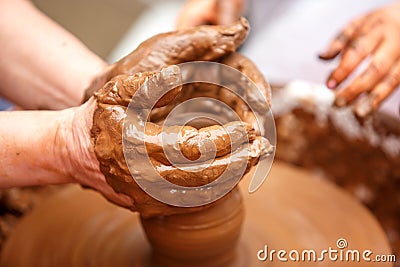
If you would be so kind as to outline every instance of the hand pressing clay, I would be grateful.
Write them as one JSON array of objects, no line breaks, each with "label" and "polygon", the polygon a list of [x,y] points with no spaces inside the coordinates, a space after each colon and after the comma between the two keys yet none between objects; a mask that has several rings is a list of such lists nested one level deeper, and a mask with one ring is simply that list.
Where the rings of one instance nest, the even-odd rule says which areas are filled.
[{"label": "hand pressing clay", "polygon": [[[239,84],[238,73],[215,73],[208,69],[203,71],[213,76],[213,80],[218,80],[230,89],[218,85],[196,82],[190,84],[186,84],[182,87],[186,89],[180,93],[171,103],[164,107],[157,108],[152,111],[152,120],[157,121],[161,121],[174,108],[181,103],[191,98],[200,97],[205,97],[217,99],[232,108],[241,121],[245,121],[253,127],[259,135],[258,124],[254,115],[247,103],[254,108],[259,108],[263,111],[259,112],[263,114],[270,108],[271,91],[270,87],[263,75],[258,69],[253,62],[240,53],[234,52],[216,61],[235,69],[248,77],[254,84],[258,90],[249,90],[241,92],[248,103],[244,102],[242,97],[240,97],[231,90],[232,88],[246,88],[246,85]],[[191,76],[191,80],[202,80],[201,75],[198,75],[198,67],[196,66],[192,72],[186,75]],[[214,107],[204,107],[204,109],[209,109]]]},{"label": "hand pressing clay", "polygon": [[[100,164],[101,171],[106,177],[107,182],[115,191],[129,196],[133,201],[132,205],[122,205],[136,211],[145,217],[178,213],[201,209],[202,208],[190,208],[182,209],[166,205],[148,195],[136,184],[129,171],[125,161],[122,145],[122,130],[126,109],[135,93],[137,98],[133,105],[139,105],[135,108],[151,108],[147,105],[157,92],[157,84],[150,83],[145,91],[138,91],[146,81],[153,80],[160,82],[177,79],[180,74],[178,68],[169,67],[167,71],[160,72],[162,67],[188,61],[207,60],[220,61],[237,69],[247,75],[261,89],[263,101],[269,103],[270,89],[260,72],[246,57],[233,52],[243,43],[249,28],[247,21],[242,18],[236,23],[226,26],[203,26],[187,30],[157,35],[144,42],[133,52],[107,69],[100,78],[96,80],[88,90],[88,96],[107,80],[114,77],[89,100],[80,111],[83,117],[93,116],[86,120],[94,125],[90,128],[90,135],[93,141],[95,155]],[[161,98],[153,108],[152,121],[162,121],[177,104],[192,97],[205,96],[220,100],[229,105],[244,123],[237,121],[232,121],[225,125],[209,125],[197,129],[188,125],[178,125],[161,128],[158,124],[148,121],[145,128],[144,139],[153,167],[164,179],[181,186],[198,186],[212,182],[222,174],[230,161],[234,171],[245,163],[247,172],[258,161],[260,156],[268,150],[269,145],[268,141],[260,137],[255,126],[254,116],[246,104],[237,96],[218,86],[210,86],[193,84],[176,87]],[[199,171],[186,171],[175,167],[168,160],[161,145],[162,132],[175,133],[178,137],[176,144],[167,147],[180,148],[176,151],[170,151],[170,155],[182,153],[185,159],[194,160],[206,160],[216,155],[209,167],[199,166]],[[210,139],[215,151],[209,149]],[[241,157],[245,151],[252,156]],[[111,199],[114,203],[121,204]]]},{"label": "hand pressing clay", "polygon": [[249,25],[246,19],[242,18],[238,22],[225,26],[202,26],[191,29],[161,34],[155,36],[143,42],[138,48],[122,59],[106,68],[100,76],[92,82],[85,94],[85,102],[97,90],[113,77],[120,74],[134,74],[139,72],[154,71],[160,71],[162,67],[190,61],[214,61],[233,52],[242,44],[246,37],[249,29]]},{"label": "hand pressing clay", "polygon": [[[215,125],[199,129],[189,126],[166,126],[162,127],[152,122],[147,122],[142,140],[132,140],[132,143],[144,141],[147,151],[153,166],[160,175],[172,183],[184,186],[197,186],[209,183],[218,178],[226,169],[228,164],[232,164],[234,170],[246,163],[247,170],[258,162],[259,157],[268,150],[269,144],[267,140],[255,135],[254,130],[250,125],[238,121],[229,123],[223,126]],[[138,210],[144,217],[159,215],[167,215],[177,213],[185,213],[199,208],[188,209],[169,206],[154,199],[143,191],[132,178],[125,160],[122,144],[122,130],[127,107],[131,98],[149,78],[163,79],[170,79],[179,74],[170,72],[146,73],[138,73],[132,76],[122,75],[114,78],[95,94],[93,104],[95,108],[91,132],[96,156],[100,163],[100,168],[106,179],[116,192],[128,195],[134,200],[134,210]],[[199,171],[187,171],[183,168],[178,168],[170,163],[165,154],[162,144],[162,132],[173,133],[177,135],[176,143],[165,146],[178,149],[171,154],[181,152],[187,159],[198,159],[204,147],[210,139],[215,149],[214,154],[209,150],[205,150],[212,155],[216,155],[209,166],[199,165]],[[171,91],[158,101],[157,108],[165,105],[181,92],[182,88],[179,87]],[[158,88],[149,86],[143,92],[145,98]],[[145,107],[145,101],[136,104],[140,107]],[[234,157],[243,154],[247,156]],[[142,164],[138,160],[135,164]]]}]

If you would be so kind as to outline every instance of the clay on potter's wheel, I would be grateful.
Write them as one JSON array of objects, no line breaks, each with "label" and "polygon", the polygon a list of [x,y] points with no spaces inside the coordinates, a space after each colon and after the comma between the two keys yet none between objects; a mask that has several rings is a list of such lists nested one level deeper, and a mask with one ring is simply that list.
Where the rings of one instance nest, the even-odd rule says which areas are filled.
[{"label": "clay on potter's wheel", "polygon": [[[271,249],[311,249],[322,250],[331,247],[335,250],[337,238],[347,239],[349,249],[371,250],[375,254],[390,254],[389,244],[381,228],[374,217],[352,197],[329,182],[317,179],[309,172],[277,162],[273,166],[270,174],[264,185],[254,194],[247,194],[248,179],[244,178],[240,187],[246,212],[244,224],[236,251],[236,258],[233,266],[299,266],[299,262],[280,262],[276,260],[272,262],[258,262],[256,252],[266,245]],[[89,192],[78,187],[73,186],[60,193],[49,198],[22,219],[6,243],[1,255],[1,267],[56,266],[63,267],[78,266],[117,266],[121,267],[142,266],[149,266],[150,248],[139,222],[139,215],[111,204],[95,192]],[[389,263],[339,262],[307,262],[305,266],[393,266]]]}]

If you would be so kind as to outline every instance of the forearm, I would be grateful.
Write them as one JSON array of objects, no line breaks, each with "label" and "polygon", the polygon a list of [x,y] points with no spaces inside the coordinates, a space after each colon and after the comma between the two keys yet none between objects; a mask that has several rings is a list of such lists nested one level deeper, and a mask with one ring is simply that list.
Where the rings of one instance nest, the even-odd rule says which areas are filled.
[{"label": "forearm", "polygon": [[116,193],[107,183],[104,176],[100,171],[99,163],[95,156],[91,142],[90,131],[93,119],[94,100],[93,98],[81,106],[60,111],[20,111],[0,112],[0,188],[69,183],[78,183],[96,189],[111,201],[121,206],[133,209],[134,207],[132,199],[125,195]]},{"label": "forearm", "polygon": [[73,114],[70,109],[63,111],[20,111],[0,112],[0,143],[1,147],[0,154],[0,188],[20,186],[67,183],[74,181],[70,172],[72,163],[69,157],[69,150],[66,139],[68,130]]},{"label": "forearm", "polygon": [[85,89],[96,75],[105,65],[104,61],[93,53],[71,34],[36,9],[30,2],[23,0],[0,0],[0,42],[2,46],[0,50],[0,93],[8,99],[26,109],[60,109],[77,105],[82,101]]}]

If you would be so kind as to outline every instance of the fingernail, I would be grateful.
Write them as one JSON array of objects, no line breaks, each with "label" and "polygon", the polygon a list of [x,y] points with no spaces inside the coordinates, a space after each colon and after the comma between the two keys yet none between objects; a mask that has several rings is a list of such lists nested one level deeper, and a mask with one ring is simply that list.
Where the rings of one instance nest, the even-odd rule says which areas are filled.
[{"label": "fingernail", "polygon": [[338,107],[343,107],[347,105],[347,99],[345,97],[341,96],[337,96],[335,100],[335,105]]},{"label": "fingernail", "polygon": [[330,89],[332,89],[336,88],[337,84],[337,82],[333,79],[329,79],[327,83],[327,87]]},{"label": "fingernail", "polygon": [[357,117],[361,118],[365,118],[367,115],[371,114],[373,110],[372,101],[372,100],[374,100],[369,97],[362,97],[364,98],[360,98],[356,104],[354,105],[353,110]]},{"label": "fingernail", "polygon": [[318,54],[318,57],[322,59],[327,59],[331,57],[332,57],[332,53],[328,52],[322,52]]},{"label": "fingernail", "polygon": [[328,51],[322,52],[318,54],[318,57],[323,60],[330,60],[336,57],[340,52],[340,50],[335,50],[333,51],[332,50]]}]

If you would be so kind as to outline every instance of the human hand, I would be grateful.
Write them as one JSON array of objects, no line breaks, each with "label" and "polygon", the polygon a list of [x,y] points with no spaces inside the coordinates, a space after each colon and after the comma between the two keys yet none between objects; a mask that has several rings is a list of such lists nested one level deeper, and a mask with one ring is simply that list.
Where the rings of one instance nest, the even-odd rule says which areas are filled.
[{"label": "human hand", "polygon": [[178,17],[177,26],[178,29],[184,29],[196,26],[203,25],[223,25],[232,23],[238,19],[242,15],[244,6],[244,0],[189,0],[186,4],[180,13]]},{"label": "human hand", "polygon": [[84,101],[87,100],[108,81],[113,77],[122,74],[127,74],[132,75],[139,72],[154,71],[160,71],[162,67],[195,60],[202,61],[200,60],[210,61],[217,60],[223,56],[235,51],[243,42],[247,35],[249,28],[248,21],[242,18],[230,25],[224,26],[202,26],[194,29],[190,29],[167,33],[159,34],[145,41],[132,52],[117,62],[105,68],[101,74],[94,80],[86,91]]},{"label": "human hand", "polygon": [[[269,87],[262,75],[248,59],[238,54],[231,54],[241,43],[245,37],[248,26],[244,19],[230,26],[203,26],[195,29],[159,35],[147,40],[128,56],[112,66],[113,73],[128,73],[133,74],[139,70],[149,70],[157,72],[145,72],[137,73],[133,76],[123,75],[116,76],[79,109],[77,118],[86,118],[84,130],[74,136],[91,136],[93,141],[86,150],[96,156],[96,161],[92,160],[94,166],[99,163],[101,171],[106,177],[107,183],[117,192],[129,198],[123,205],[133,210],[138,210],[144,217],[194,211],[200,208],[180,208],[169,206],[154,199],[142,190],[133,179],[127,167],[122,148],[122,127],[126,109],[133,95],[144,81],[153,76],[161,75],[160,68],[164,65],[194,60],[218,60],[240,70],[256,83],[269,103],[270,95]],[[213,160],[212,165],[204,170],[213,173],[205,175],[201,172],[185,172],[173,166],[169,165],[160,142],[161,129],[158,125],[147,122],[145,136],[146,148],[150,156],[152,164],[162,177],[178,185],[193,186],[201,185],[215,180],[226,167],[226,162],[235,148],[238,154],[244,149],[250,149],[252,157],[239,159],[236,165],[246,164],[248,168],[257,163],[265,144],[260,137],[256,137],[252,125],[254,118],[247,106],[237,101],[233,101],[240,118],[249,124],[233,122],[225,128],[241,133],[242,138],[251,142],[250,147],[244,143],[241,137],[236,140],[230,140],[225,134],[221,134],[221,126],[205,127],[199,130],[188,126],[182,128],[181,137],[177,146],[185,157],[191,159],[197,159],[200,155],[200,151],[206,151],[199,144],[206,143],[205,139],[213,141],[217,158]],[[157,115],[163,117],[168,109],[186,98],[180,98],[175,96],[181,96],[181,88],[177,88],[166,95],[156,104],[156,111],[164,110]],[[221,100],[228,104],[236,97],[223,92],[222,88],[217,89],[215,94],[220,96]],[[105,190],[93,181],[87,181],[82,178],[79,180],[98,190]],[[140,103],[147,103],[146,97],[150,97],[149,93],[158,89],[154,88],[142,96]],[[114,197],[103,193],[110,200],[120,205]],[[195,94],[199,91],[187,89],[188,92]],[[87,127],[93,124],[90,133]],[[195,144],[188,141],[196,139]]]},{"label": "human hand", "polygon": [[331,73],[327,81],[327,86],[332,89],[336,88],[353,73],[358,66],[367,58],[371,56],[371,61],[365,71],[357,77],[347,86],[336,93],[335,105],[340,106],[344,106],[350,104],[356,100],[353,108],[356,115],[360,117],[364,117],[375,111],[380,105],[394,90],[400,84],[400,49],[399,45],[400,41],[400,3],[395,3],[379,9],[354,20],[334,39],[325,52],[319,55],[321,59],[328,60],[332,59],[341,54],[340,62],[336,69]]},{"label": "human hand", "polygon": [[64,140],[61,145],[65,148],[67,157],[64,157],[64,163],[73,182],[80,184],[84,187],[94,189],[102,194],[108,200],[118,205],[129,209],[133,209],[134,204],[132,199],[128,196],[120,193],[115,192],[113,188],[108,184],[103,174],[101,173],[99,163],[94,152],[93,144],[90,132],[93,122],[93,116],[96,105],[96,101],[92,98],[80,106],[66,110],[65,111],[71,114],[58,129],[58,140]]},{"label": "human hand", "polygon": [[[232,122],[223,127],[216,125],[197,129],[190,126],[166,126],[162,127],[155,123],[146,122],[144,134],[137,134],[137,140],[128,140],[133,145],[144,141],[148,156],[155,171],[165,179],[175,184],[183,186],[200,186],[211,182],[218,178],[226,169],[229,163],[234,170],[245,164],[247,170],[257,163],[267,144],[261,138],[256,136],[252,127],[246,123]],[[150,92],[156,92],[158,84],[147,84],[147,90],[139,91],[144,82],[155,77],[159,82],[172,81],[180,74],[176,72],[177,67],[171,67],[158,73],[139,73],[132,76],[122,75],[115,77],[93,96],[96,104],[91,132],[95,153],[100,164],[100,168],[108,183],[113,187],[115,191],[130,196],[133,200],[134,205],[131,209],[139,212],[145,217],[191,212],[204,207],[182,208],[167,205],[155,199],[143,191],[132,177],[127,165],[137,164],[143,166],[139,159],[127,159],[124,155],[122,144],[122,138],[123,124],[127,107],[133,95],[138,93],[140,101],[135,102],[139,108],[149,103],[154,96]],[[195,171],[185,170],[172,165],[166,155],[168,148],[172,149],[171,153],[175,156],[179,150],[188,159],[194,160],[199,158],[205,150],[205,160],[212,159],[210,165]],[[182,87],[177,87],[158,101],[155,107],[162,108],[171,103],[181,93]],[[172,144],[168,144],[167,148],[163,147],[162,132],[177,133],[178,139]],[[235,157],[245,152],[247,157]],[[210,147],[210,139],[213,144],[214,152]],[[136,174],[140,179],[141,172],[137,170]],[[231,141],[230,136],[236,136]],[[169,191],[164,194],[169,195]]]}]

